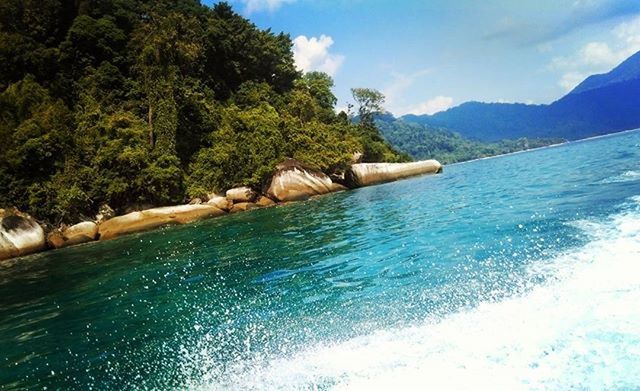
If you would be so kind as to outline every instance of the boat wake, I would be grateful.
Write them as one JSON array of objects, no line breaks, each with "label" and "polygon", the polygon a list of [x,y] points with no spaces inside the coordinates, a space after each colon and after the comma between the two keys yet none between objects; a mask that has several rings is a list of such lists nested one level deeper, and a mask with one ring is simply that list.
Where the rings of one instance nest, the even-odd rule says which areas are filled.
[{"label": "boat wake", "polygon": [[618,183],[623,183],[635,181],[640,181],[640,171],[630,170],[618,175],[608,178],[604,179],[599,182],[603,184]]},{"label": "boat wake", "polygon": [[336,344],[313,346],[293,354],[270,360],[265,365],[249,365],[240,363],[236,369],[227,368],[224,376],[213,375],[208,379],[195,379],[187,388],[206,389],[351,389],[361,390],[382,389],[501,389],[508,390],[531,389],[634,389],[640,386],[640,262],[640,197],[634,197],[624,206],[623,211],[602,221],[580,221],[572,223],[591,239],[585,246],[532,265],[531,273],[553,274],[553,278],[525,294],[494,302],[487,302],[440,319],[430,319],[412,327],[383,330]]}]

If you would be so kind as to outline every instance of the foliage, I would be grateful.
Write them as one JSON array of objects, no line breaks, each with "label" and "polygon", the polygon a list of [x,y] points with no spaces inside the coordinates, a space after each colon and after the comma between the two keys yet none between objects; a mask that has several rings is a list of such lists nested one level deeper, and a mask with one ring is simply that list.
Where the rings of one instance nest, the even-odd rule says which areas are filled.
[{"label": "foliage", "polygon": [[380,136],[374,125],[352,124],[344,114],[334,114],[333,80],[327,74],[312,72],[303,75],[295,69],[290,36],[259,29],[224,2],[210,8],[195,0],[113,0],[41,1],[3,0],[0,4],[0,140],[0,207],[15,206],[52,225],[92,217],[104,202],[121,213],[134,206],[176,204],[189,198],[239,185],[259,187],[283,158],[292,157],[329,172],[346,168],[355,152],[364,152],[367,159],[397,161],[407,157],[394,151]]},{"label": "foliage", "polygon": [[436,159],[445,164],[492,156],[535,148],[565,142],[561,139],[532,139],[522,138],[514,140],[502,140],[498,142],[490,143],[469,140],[456,133],[440,128],[434,128],[408,121],[385,117],[381,117],[376,122],[386,140],[399,150],[405,152],[413,158],[418,160],[425,159]]},{"label": "foliage", "polygon": [[370,125],[373,123],[373,119],[375,114],[383,113],[383,109],[382,105],[385,99],[384,95],[375,89],[361,88],[352,88],[351,90],[353,98],[358,105],[358,115],[361,122]]}]

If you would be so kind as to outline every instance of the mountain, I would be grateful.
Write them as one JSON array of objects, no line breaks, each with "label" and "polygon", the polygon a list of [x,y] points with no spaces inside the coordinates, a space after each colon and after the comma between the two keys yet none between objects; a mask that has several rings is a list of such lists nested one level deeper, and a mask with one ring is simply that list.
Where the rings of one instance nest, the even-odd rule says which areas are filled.
[{"label": "mountain", "polygon": [[590,76],[579,85],[572,90],[569,94],[578,94],[586,91],[600,88],[627,81],[633,80],[638,78],[640,74],[640,51],[630,57],[610,72],[605,74],[594,75]]},{"label": "mountain", "polygon": [[573,140],[640,127],[640,51],[626,60],[608,73],[590,76],[568,94],[549,105],[535,105],[499,103],[468,102],[443,112],[421,116],[409,115],[402,117],[405,121],[414,122],[432,127],[441,127],[453,130],[470,139],[492,141],[525,137],[542,138],[561,138]]}]

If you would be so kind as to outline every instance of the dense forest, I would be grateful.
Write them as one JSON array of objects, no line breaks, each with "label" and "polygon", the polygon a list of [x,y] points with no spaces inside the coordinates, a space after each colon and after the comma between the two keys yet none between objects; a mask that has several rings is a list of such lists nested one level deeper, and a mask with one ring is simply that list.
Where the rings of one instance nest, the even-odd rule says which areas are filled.
[{"label": "dense forest", "polygon": [[467,139],[459,134],[443,128],[436,128],[417,123],[394,118],[389,115],[380,115],[376,121],[377,126],[386,140],[399,150],[405,152],[415,159],[438,159],[442,164],[447,164],[503,154],[565,142],[559,138],[521,138],[511,140],[507,139],[495,142],[484,142]]},{"label": "dense forest", "polygon": [[[403,161],[409,157],[395,152],[379,134],[372,119],[354,124],[345,113],[336,114],[332,78],[319,72],[303,74],[294,67],[291,37],[258,28],[223,2],[209,8],[196,0],[1,0],[0,9],[0,207],[15,207],[45,222],[56,224],[93,216],[103,203],[121,212],[141,206],[174,204],[240,184],[259,188],[280,161],[289,156],[330,173],[345,167],[357,151],[363,153],[363,161]],[[379,107],[363,98],[360,115]],[[354,94],[366,98],[366,90],[355,90]]]}]

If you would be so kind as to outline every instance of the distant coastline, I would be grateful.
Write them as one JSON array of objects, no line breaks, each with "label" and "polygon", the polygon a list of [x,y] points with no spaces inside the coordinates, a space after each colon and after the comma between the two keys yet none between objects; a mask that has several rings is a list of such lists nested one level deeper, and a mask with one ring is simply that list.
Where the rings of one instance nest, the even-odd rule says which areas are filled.
[{"label": "distant coastline", "polygon": [[518,151],[502,154],[474,159],[454,163],[444,164],[444,166],[451,166],[458,165],[480,160],[485,160],[508,156],[523,153],[557,147],[568,144],[575,144],[591,140],[612,137],[629,133],[638,132],[640,131],[640,128],[636,128],[607,134],[589,137],[583,139],[575,140],[569,140],[564,142]]}]

